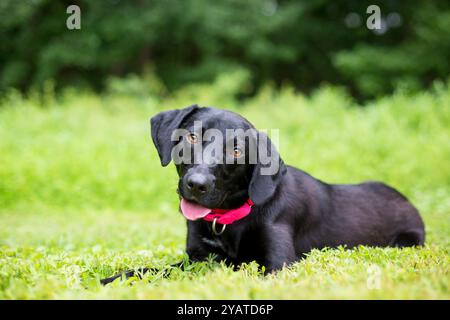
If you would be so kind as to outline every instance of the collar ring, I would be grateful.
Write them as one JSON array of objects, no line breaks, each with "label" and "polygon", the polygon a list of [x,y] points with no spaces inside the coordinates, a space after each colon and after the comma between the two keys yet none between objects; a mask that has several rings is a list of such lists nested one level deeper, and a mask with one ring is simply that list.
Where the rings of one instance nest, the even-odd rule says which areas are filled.
[{"label": "collar ring", "polygon": [[216,216],[213,220],[212,225],[212,231],[215,235],[219,236],[220,235],[224,232],[226,228],[226,224],[224,224],[222,225],[222,229],[218,232],[216,229],[216,222],[218,218]]}]

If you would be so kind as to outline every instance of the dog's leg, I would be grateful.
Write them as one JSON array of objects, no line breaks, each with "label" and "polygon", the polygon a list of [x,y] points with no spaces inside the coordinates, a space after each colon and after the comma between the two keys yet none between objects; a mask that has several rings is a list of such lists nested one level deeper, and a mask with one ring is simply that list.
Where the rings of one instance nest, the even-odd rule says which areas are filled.
[{"label": "dog's leg", "polygon": [[289,228],[285,226],[272,225],[270,226],[266,226],[266,229],[264,233],[265,241],[267,245],[264,264],[265,269],[264,273],[267,274],[274,272],[281,269],[286,266],[296,261],[295,247],[293,242],[291,233]]},{"label": "dog's leg", "polygon": [[424,245],[425,237],[423,230],[417,229],[409,229],[411,230],[403,231],[397,234],[391,244],[391,246],[403,248],[402,247],[416,246],[420,246]]}]

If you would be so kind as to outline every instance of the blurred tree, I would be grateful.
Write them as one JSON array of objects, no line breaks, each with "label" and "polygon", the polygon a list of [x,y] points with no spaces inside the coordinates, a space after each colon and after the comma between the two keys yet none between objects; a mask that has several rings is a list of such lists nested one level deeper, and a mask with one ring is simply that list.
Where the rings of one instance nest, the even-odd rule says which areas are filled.
[{"label": "blurred tree", "polygon": [[[371,97],[389,92],[399,84],[409,88],[421,88],[437,78],[446,78],[450,72],[450,2],[418,0],[414,3],[398,0],[378,1],[383,19],[383,29],[374,31],[366,29],[366,8],[374,1],[354,0],[342,2],[327,0],[296,1],[292,0],[224,0],[220,1],[200,0],[142,0],[62,1],[40,0],[29,1],[1,0],[0,5],[0,90],[12,86],[25,89],[32,85],[39,85],[48,79],[55,79],[58,88],[67,85],[87,86],[102,90],[108,76],[121,76],[131,73],[142,73],[149,65],[170,89],[195,81],[209,81],[221,73],[243,67],[251,73],[254,90],[267,81],[279,84],[288,81],[304,92],[323,82],[347,84],[356,96]],[[66,7],[75,3],[81,7],[81,30],[68,30],[66,26]]]},{"label": "blurred tree", "polygon": [[369,41],[357,42],[350,48],[334,54],[333,61],[338,71],[347,78],[355,91],[366,97],[371,97],[387,93],[398,87],[408,90],[415,90],[430,85],[434,79],[447,79],[450,74],[450,1],[418,1],[413,5],[400,7],[383,18],[383,29],[374,37],[385,38],[386,42],[382,43]]}]

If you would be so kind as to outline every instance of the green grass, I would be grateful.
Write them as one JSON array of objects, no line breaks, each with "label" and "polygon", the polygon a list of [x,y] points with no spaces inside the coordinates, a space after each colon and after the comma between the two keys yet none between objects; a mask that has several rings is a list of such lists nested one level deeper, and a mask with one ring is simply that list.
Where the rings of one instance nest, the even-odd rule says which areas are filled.
[{"label": "green grass", "polygon": [[[117,93],[100,95],[68,91],[56,99],[50,92],[25,98],[12,91],[0,104],[0,299],[60,298],[191,299],[236,298],[274,299],[317,298],[450,299],[449,249],[450,239],[450,86],[440,85],[432,91],[410,96],[401,92],[359,108],[342,90],[324,87],[308,98],[287,88],[278,92],[267,88],[254,98],[240,103],[233,98],[235,79],[225,77],[210,85],[188,87],[164,100],[154,96]],[[98,280],[126,269],[147,266],[163,267],[182,259],[186,229],[183,217],[177,213],[176,176],[173,166],[162,168],[149,136],[149,117],[164,108],[179,108],[195,102],[204,105],[213,105],[238,111],[260,128],[280,128],[280,152],[286,163],[299,167],[327,182],[354,183],[364,180],[382,180],[398,188],[418,207],[425,221],[427,234],[426,244],[423,248],[387,249],[361,247],[353,250],[333,249],[311,252],[308,258],[274,275],[263,277],[253,263],[236,272],[220,264],[208,262],[190,265],[191,272],[174,271],[169,279],[163,279],[160,274],[148,274],[144,280],[117,281],[106,287],[99,286]],[[379,280],[379,289],[370,284]]]}]

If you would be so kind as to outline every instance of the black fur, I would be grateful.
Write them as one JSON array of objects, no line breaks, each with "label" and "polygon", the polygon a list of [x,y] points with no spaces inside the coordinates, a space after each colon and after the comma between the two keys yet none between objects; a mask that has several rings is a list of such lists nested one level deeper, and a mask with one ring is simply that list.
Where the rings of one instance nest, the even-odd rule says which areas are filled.
[{"label": "black fur", "polygon": [[[211,166],[182,164],[176,166],[180,177],[178,191],[181,196],[191,201],[195,201],[209,208],[234,208],[241,205],[249,196],[255,204],[250,215],[228,226],[222,235],[217,236],[212,233],[211,223],[203,220],[187,221],[188,232],[186,250],[190,260],[195,261],[205,260],[212,253],[220,260],[225,260],[234,265],[255,260],[269,272],[279,269],[301,258],[313,248],[335,247],[343,244],[348,248],[360,245],[385,247],[390,246],[400,247],[422,245],[425,238],[424,224],[415,207],[398,191],[380,182],[367,182],[355,185],[328,184],[313,177],[303,171],[287,165],[280,159],[280,169],[275,176],[260,176],[259,171],[261,164],[219,164]],[[228,128],[241,128],[245,130],[253,127],[247,120],[232,112],[211,108],[201,108],[195,105],[184,109],[162,112],[151,119],[151,133],[163,165],[170,163],[170,151],[174,144],[170,140],[170,131],[179,127],[191,130],[194,120],[203,121],[203,129],[214,128],[224,131]],[[212,190],[206,194],[193,195],[186,188],[186,176],[196,173],[212,176]],[[105,279],[103,283],[108,283],[117,277]]]}]

